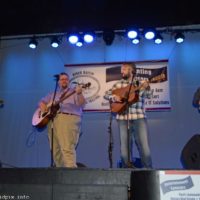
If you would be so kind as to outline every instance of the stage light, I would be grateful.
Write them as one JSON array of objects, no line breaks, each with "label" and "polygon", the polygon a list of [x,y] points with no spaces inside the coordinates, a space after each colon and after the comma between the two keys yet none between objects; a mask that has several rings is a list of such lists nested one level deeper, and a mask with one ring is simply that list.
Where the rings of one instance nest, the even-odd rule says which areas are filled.
[{"label": "stage light", "polygon": [[84,41],[84,42],[89,43],[93,42],[94,40],[94,34],[90,33],[86,33],[86,35],[85,33],[83,37]]},{"label": "stage light", "polygon": [[178,43],[182,43],[184,41],[185,37],[181,32],[177,32],[179,33],[176,33],[175,38],[176,42]]},{"label": "stage light", "polygon": [[137,37],[138,33],[136,30],[129,30],[127,33],[127,35],[129,39],[133,39]]},{"label": "stage light", "polygon": [[38,43],[35,38],[32,38],[29,43],[29,47],[33,49],[35,49],[37,47]]},{"label": "stage light", "polygon": [[78,41],[78,35],[74,34],[73,34],[68,37],[68,41],[72,44],[76,44]]},{"label": "stage light", "polygon": [[146,39],[150,40],[154,38],[155,36],[155,32],[152,30],[148,30],[146,31],[145,31],[144,35]]},{"label": "stage light", "polygon": [[79,39],[75,45],[78,47],[82,47],[84,42],[82,38],[79,38]]},{"label": "stage light", "polygon": [[57,37],[53,37],[55,38],[52,38],[51,42],[51,46],[54,48],[57,48],[59,46],[60,42],[60,41]]},{"label": "stage light", "polygon": [[140,40],[140,37],[138,36],[132,40],[132,43],[135,44],[139,44]]},{"label": "stage light", "polygon": [[157,44],[161,44],[163,40],[163,37],[158,33],[157,33],[154,39],[154,42]]},{"label": "stage light", "polygon": [[104,31],[103,34],[103,39],[106,45],[109,46],[113,43],[115,36],[115,35],[114,31]]}]

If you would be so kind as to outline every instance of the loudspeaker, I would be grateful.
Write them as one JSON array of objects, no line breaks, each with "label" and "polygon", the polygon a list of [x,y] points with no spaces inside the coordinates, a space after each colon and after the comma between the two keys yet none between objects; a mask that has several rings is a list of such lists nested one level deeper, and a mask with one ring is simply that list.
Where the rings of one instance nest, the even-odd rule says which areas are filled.
[{"label": "loudspeaker", "polygon": [[200,169],[200,135],[198,134],[197,134],[193,136],[192,137],[186,144],[183,149],[181,153],[181,160],[182,164],[185,169]]}]

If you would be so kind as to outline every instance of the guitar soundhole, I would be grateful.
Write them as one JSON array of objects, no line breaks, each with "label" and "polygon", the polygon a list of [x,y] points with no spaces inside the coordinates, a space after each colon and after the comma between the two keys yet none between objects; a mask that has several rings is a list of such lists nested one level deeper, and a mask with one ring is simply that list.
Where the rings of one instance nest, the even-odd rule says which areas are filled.
[{"label": "guitar soundhole", "polygon": [[45,112],[42,114],[42,118],[43,117],[49,112]]}]

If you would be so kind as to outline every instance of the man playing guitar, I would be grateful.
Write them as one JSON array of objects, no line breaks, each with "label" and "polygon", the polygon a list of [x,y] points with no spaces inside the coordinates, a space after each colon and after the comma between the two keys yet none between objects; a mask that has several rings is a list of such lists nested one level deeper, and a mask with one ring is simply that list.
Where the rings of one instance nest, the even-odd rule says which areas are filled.
[{"label": "man playing guitar", "polygon": [[[119,126],[120,138],[120,145],[122,164],[123,167],[130,167],[130,163],[128,163],[129,159],[130,161],[133,159],[128,157],[131,155],[133,142],[134,140],[136,144],[141,158],[142,163],[145,168],[152,168],[152,163],[148,139],[148,132],[147,123],[144,104],[145,102],[145,98],[149,98],[153,95],[148,81],[137,81],[135,78],[136,71],[136,67],[134,63],[123,63],[121,69],[122,79],[113,85],[112,89],[106,92],[104,98],[111,101],[111,107],[112,109],[112,104],[119,105],[123,103],[126,98],[122,97],[114,92],[119,90],[124,91],[130,86],[132,80],[133,80],[133,85],[131,85],[134,88],[138,88],[135,90],[130,90],[130,95],[137,93],[137,100],[128,103],[128,109],[122,110],[116,114],[116,118]],[[127,127],[129,123],[130,136],[129,138],[127,133],[128,128]],[[131,139],[129,142],[130,146],[128,151],[128,138]],[[130,122],[127,124],[127,120]],[[127,92],[124,93],[127,94]]]},{"label": "man playing guitar", "polygon": [[[86,102],[84,97],[82,93],[82,86],[77,85],[75,89],[69,88],[69,77],[67,73],[60,73],[58,79],[58,83],[59,87],[56,92],[55,101],[56,113],[53,114],[53,120],[50,120],[48,124],[48,135],[50,143],[51,150],[53,151],[53,159],[56,167],[68,167],[73,168],[77,167],[76,162],[76,153],[75,148],[78,142],[81,124],[81,120],[82,110],[83,107]],[[53,96],[53,92],[42,98],[39,104],[39,109],[44,113],[50,111],[48,110],[55,106],[47,106],[52,103]],[[52,126],[53,128],[53,138],[52,135]],[[65,98],[68,94],[69,98]],[[56,102],[60,103],[56,105]],[[53,145],[53,150],[52,148]]]}]

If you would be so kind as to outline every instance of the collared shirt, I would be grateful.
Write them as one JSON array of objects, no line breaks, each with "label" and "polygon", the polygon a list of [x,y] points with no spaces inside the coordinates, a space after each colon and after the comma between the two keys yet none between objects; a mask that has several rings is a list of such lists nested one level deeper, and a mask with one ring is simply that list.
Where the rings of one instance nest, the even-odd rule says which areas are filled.
[{"label": "collared shirt", "polygon": [[[60,107],[58,112],[64,113],[68,113],[76,115],[81,116],[82,112],[82,109],[84,105],[79,105],[78,100],[79,97],[78,96],[76,92],[74,92],[74,89],[70,88],[65,89],[59,88],[58,89],[56,92],[56,94],[54,102],[59,102],[60,99],[63,94],[66,93],[64,96],[65,97],[69,95],[71,95],[70,96],[61,102],[59,104]],[[54,92],[50,93],[46,96],[42,98],[40,102],[43,102],[47,104],[51,103],[53,99],[53,93]]]},{"label": "collared shirt", "polygon": [[[151,90],[139,90],[139,100],[135,103],[129,106],[128,113],[127,110],[121,113],[116,115],[116,119],[121,120],[125,120],[129,119],[130,120],[134,120],[144,118],[146,118],[145,107],[145,98],[151,98],[153,91]],[[108,91],[106,93],[104,97],[104,98],[108,100],[112,100],[113,98],[112,91],[116,89],[123,88],[129,85],[131,83],[127,80],[122,79],[114,84],[112,88]],[[133,84],[136,88],[137,86],[135,79]],[[138,82],[140,86],[140,84],[142,83]]]}]

